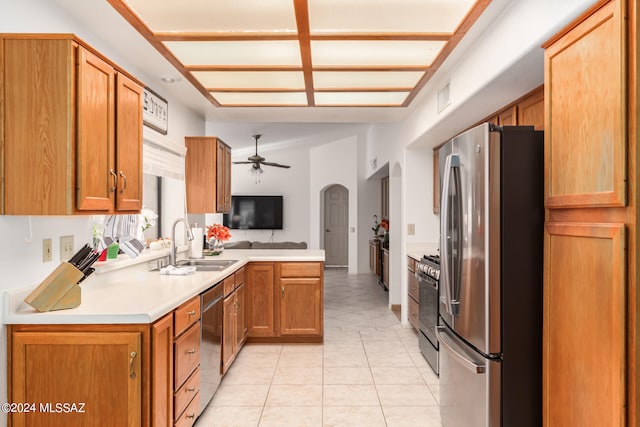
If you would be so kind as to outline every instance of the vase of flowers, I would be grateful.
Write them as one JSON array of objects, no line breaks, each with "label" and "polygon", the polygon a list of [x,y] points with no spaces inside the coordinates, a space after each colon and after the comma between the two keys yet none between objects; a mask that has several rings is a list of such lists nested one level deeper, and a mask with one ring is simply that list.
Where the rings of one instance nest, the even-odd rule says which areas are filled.
[{"label": "vase of flowers", "polygon": [[210,251],[215,255],[222,253],[224,249],[223,242],[227,241],[231,236],[229,228],[224,226],[220,224],[214,224],[207,227],[207,239]]}]

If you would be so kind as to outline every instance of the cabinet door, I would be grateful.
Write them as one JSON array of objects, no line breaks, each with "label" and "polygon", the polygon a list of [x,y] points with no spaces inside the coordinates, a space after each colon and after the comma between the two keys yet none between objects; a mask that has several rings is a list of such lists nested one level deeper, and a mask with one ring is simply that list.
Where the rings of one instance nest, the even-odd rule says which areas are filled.
[{"label": "cabinet door", "polygon": [[[36,413],[13,413],[12,426],[68,427],[73,426],[141,426],[141,394],[143,375],[141,368],[141,332],[13,332],[12,337],[11,365],[12,371],[9,401],[14,402],[32,402],[38,405]],[[83,404],[84,413],[55,413],[55,402]],[[48,410],[41,405],[53,404]]]},{"label": "cabinet door", "polygon": [[227,371],[233,361],[236,351],[236,304],[235,293],[224,299],[223,308],[223,328],[222,351],[223,374]]},{"label": "cabinet door", "polygon": [[247,295],[247,312],[248,332],[249,336],[256,337],[272,337],[277,336],[275,313],[275,301],[274,297],[277,291],[274,288],[274,265],[271,263],[251,263],[246,268],[246,272],[245,283]]},{"label": "cabinet door", "polygon": [[236,296],[236,353],[239,352],[247,336],[248,332],[246,318],[246,298],[245,285],[243,284],[238,287],[235,292]]},{"label": "cabinet door", "polygon": [[382,280],[384,285],[388,288],[389,286],[389,276],[390,278],[389,271],[390,268],[389,263],[389,251],[387,250],[383,250],[382,253],[383,260],[382,261]]},{"label": "cabinet door", "polygon": [[282,278],[280,281],[281,292],[280,315],[280,334],[284,336],[287,335],[322,335],[322,325],[321,278]]},{"label": "cabinet door", "polygon": [[75,186],[73,170],[74,161],[71,154],[74,149],[75,137],[72,125],[75,119],[74,85],[71,77],[75,71],[75,57],[72,43],[68,40],[1,39],[0,65],[4,74],[0,82],[4,117],[1,124],[0,141],[4,157],[2,164],[4,171],[0,184],[0,213],[12,215],[68,215],[73,213]]},{"label": "cabinet door", "polygon": [[151,413],[152,425],[156,427],[168,427],[172,425],[173,421],[173,394],[174,390],[173,381],[173,370],[174,366],[173,355],[173,314],[171,313],[154,323],[151,330],[151,362],[152,366]]},{"label": "cabinet door", "polygon": [[624,2],[612,1],[603,7],[549,45],[545,53],[545,73],[546,125],[545,134],[546,206],[550,208],[571,207],[625,206],[626,202],[626,81],[623,6]]},{"label": "cabinet door", "polygon": [[117,176],[114,164],[115,160],[114,141],[114,85],[115,71],[111,65],[79,46],[77,110],[77,146],[76,161],[77,209],[82,210],[110,211],[113,207],[116,188]]},{"label": "cabinet door", "polygon": [[498,121],[500,126],[514,126],[518,124],[517,119],[518,115],[517,106],[513,106],[503,111],[498,114]]},{"label": "cabinet door", "polygon": [[116,193],[116,211],[139,211],[142,207],[142,90],[140,86],[122,74],[117,74],[116,83],[117,88],[116,99],[116,110],[117,114],[116,127],[116,159],[118,186]]},{"label": "cabinet door", "polygon": [[626,308],[625,285],[625,229],[623,224],[590,224],[550,223],[546,225],[545,242],[544,321],[543,344],[543,417],[545,426],[625,426],[625,347],[626,333],[625,318]]},{"label": "cabinet door", "polygon": [[527,125],[534,126],[534,130],[544,130],[544,92],[542,89],[528,97],[518,104],[518,125]]},{"label": "cabinet door", "polygon": [[216,168],[216,198],[217,212],[229,212],[231,208],[231,148],[219,140],[217,141]]},{"label": "cabinet door", "polygon": [[185,161],[185,175],[187,198],[187,211],[190,213],[213,213],[217,211],[216,200],[217,200],[216,189],[216,155],[217,139],[210,137],[185,137],[185,143],[187,150]]}]

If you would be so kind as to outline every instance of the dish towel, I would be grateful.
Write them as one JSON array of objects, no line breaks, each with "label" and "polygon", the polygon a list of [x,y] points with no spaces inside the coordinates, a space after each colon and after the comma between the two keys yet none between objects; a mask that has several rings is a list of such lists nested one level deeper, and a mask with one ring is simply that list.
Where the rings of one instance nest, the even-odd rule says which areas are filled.
[{"label": "dish towel", "polygon": [[186,266],[178,267],[171,265],[167,265],[169,266],[164,267],[160,270],[160,274],[169,275],[187,275],[192,274],[196,272],[196,266]]}]

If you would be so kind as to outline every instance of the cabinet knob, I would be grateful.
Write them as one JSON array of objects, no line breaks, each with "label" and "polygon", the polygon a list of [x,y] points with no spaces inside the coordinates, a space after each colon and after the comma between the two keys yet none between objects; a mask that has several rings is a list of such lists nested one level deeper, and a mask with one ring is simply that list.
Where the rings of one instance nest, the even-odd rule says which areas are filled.
[{"label": "cabinet knob", "polygon": [[191,349],[187,351],[187,354],[195,354],[196,352],[196,350],[195,349]]},{"label": "cabinet knob", "polygon": [[189,316],[192,316],[196,314],[195,310],[192,310],[187,313]]},{"label": "cabinet knob", "polygon": [[189,392],[193,392],[197,389],[193,388],[186,388],[186,391]]},{"label": "cabinet knob", "polygon": [[185,416],[187,419],[191,419],[195,418],[195,414],[189,414]]}]

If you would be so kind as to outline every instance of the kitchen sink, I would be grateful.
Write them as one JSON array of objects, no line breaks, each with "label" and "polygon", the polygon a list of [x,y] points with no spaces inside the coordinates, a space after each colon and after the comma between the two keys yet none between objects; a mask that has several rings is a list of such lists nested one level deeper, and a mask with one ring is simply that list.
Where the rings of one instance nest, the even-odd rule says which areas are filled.
[{"label": "kitchen sink", "polygon": [[[208,259],[184,259],[177,262],[176,265],[177,267],[188,266],[194,266],[196,269],[196,271],[221,271],[239,261],[237,260],[230,260]],[[164,266],[159,264],[154,268],[153,268],[148,271],[159,271]]]},{"label": "kitchen sink", "polygon": [[180,267],[183,266],[195,266],[197,271],[221,271],[239,261],[237,260],[229,260],[207,259],[185,259],[177,262],[176,266]]}]

